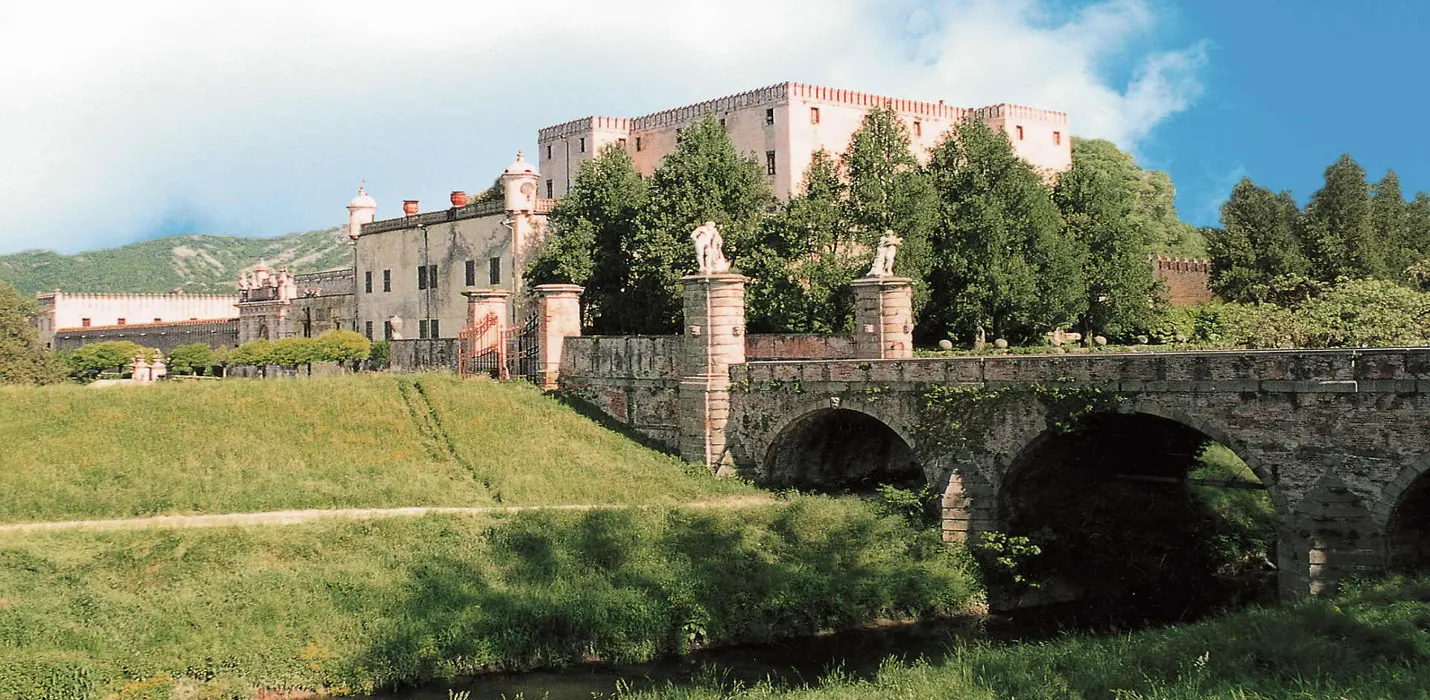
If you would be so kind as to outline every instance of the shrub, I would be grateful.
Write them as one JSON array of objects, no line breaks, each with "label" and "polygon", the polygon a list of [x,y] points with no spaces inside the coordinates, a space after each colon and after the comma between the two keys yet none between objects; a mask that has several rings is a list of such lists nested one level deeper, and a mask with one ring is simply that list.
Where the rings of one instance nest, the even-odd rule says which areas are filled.
[{"label": "shrub", "polygon": [[249,366],[258,367],[273,364],[272,358],[273,352],[273,343],[265,339],[251,341],[231,350],[228,355],[228,363],[232,366]]},{"label": "shrub", "polygon": [[204,343],[194,343],[179,346],[173,349],[169,355],[167,367],[171,374],[189,374],[194,375],[201,374],[207,368],[217,363],[217,354]]},{"label": "shrub", "polygon": [[158,355],[158,351],[151,348],[144,348],[131,341],[107,341],[83,346],[68,354],[66,360],[71,376],[83,379],[92,379],[104,372],[115,370],[122,374],[129,372],[133,361],[136,357],[142,356],[147,360],[152,360]]},{"label": "shrub", "polygon": [[372,343],[370,349],[368,358],[372,363],[374,369],[385,369],[390,365],[389,343],[385,340]]},{"label": "shrub", "polygon": [[320,362],[324,359],[321,353],[321,349],[316,340],[309,338],[292,337],[280,339],[272,344],[269,360],[270,364],[286,367],[294,367]]},{"label": "shrub", "polygon": [[371,350],[371,343],[362,335],[353,331],[335,330],[324,334],[317,339],[319,353],[324,361],[343,363],[369,358]]}]

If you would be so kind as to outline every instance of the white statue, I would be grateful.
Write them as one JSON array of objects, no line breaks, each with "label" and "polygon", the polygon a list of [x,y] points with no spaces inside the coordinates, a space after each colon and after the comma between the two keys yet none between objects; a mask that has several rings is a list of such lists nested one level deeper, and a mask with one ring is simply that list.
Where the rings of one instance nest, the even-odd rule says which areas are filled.
[{"label": "white statue", "polygon": [[696,250],[697,262],[700,274],[717,274],[727,272],[730,268],[730,264],[723,254],[723,240],[714,222],[707,220],[704,224],[694,230],[691,235]]},{"label": "white statue", "polygon": [[895,235],[892,230],[886,230],[884,234],[879,241],[873,263],[868,273],[868,277],[890,277],[894,275],[893,268],[898,246],[902,243],[902,239]]}]

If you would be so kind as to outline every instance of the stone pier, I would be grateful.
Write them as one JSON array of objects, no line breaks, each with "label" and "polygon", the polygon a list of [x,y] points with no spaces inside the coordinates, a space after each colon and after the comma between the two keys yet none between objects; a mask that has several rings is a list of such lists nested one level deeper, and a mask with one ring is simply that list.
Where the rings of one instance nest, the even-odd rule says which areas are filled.
[{"label": "stone pier", "polygon": [[889,277],[863,277],[850,283],[855,292],[854,320],[855,326],[855,352],[858,359],[905,359],[914,357],[912,339],[913,321],[911,280],[907,278]]},{"label": "stone pier", "polygon": [[679,454],[688,462],[708,465],[718,471],[728,471],[734,465],[727,450],[725,433],[729,414],[729,367],[745,363],[745,326],[744,287],[747,279],[739,274],[694,274],[683,278],[684,308],[683,350],[680,360],[679,413]]},{"label": "stone pier", "polygon": [[489,315],[494,314],[498,320],[497,329],[506,329],[509,325],[509,319],[508,314],[509,302],[512,292],[501,289],[482,289],[470,288],[462,294],[468,298],[468,315],[467,322],[469,326],[477,326]]},{"label": "stone pier", "polygon": [[557,390],[558,381],[565,338],[581,336],[581,319],[580,296],[584,290],[579,285],[565,284],[546,284],[533,287],[538,299],[539,329],[539,386],[544,390]]}]

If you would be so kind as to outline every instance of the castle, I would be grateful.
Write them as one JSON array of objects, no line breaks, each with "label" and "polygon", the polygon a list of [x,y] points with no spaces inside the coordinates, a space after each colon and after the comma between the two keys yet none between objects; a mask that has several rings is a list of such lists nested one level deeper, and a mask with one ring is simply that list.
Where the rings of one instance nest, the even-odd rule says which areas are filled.
[{"label": "castle", "polygon": [[[762,165],[775,196],[785,200],[796,193],[814,153],[822,149],[835,156],[842,153],[870,108],[889,107],[904,123],[920,160],[960,121],[975,118],[1006,134],[1016,153],[1050,179],[1072,165],[1066,113],[1008,104],[971,108],[894,98],[791,81],[633,118],[591,116],[538,130],[538,168],[521,155],[500,176],[500,192],[470,200],[465,192],[452,192],[450,207],[422,212],[418,201],[405,200],[401,216],[377,220],[377,202],[361,187],[346,207],[354,260],[349,268],[297,275],[261,264],[240,280],[238,296],[198,297],[190,295],[40,295],[46,310],[35,320],[44,340],[60,350],[102,340],[126,339],[166,351],[187,341],[229,346],[254,340],[317,335],[332,329],[354,330],[373,340],[452,339],[469,322],[474,290],[492,290],[484,304],[498,303],[508,320],[523,310],[526,289],[522,276],[528,257],[548,233],[547,217],[556,199],[568,193],[580,164],[611,143],[627,150],[640,174],[648,177],[671,152],[682,129],[708,114],[722,123],[736,149]],[[1174,302],[1205,299],[1206,266],[1195,261],[1159,261],[1154,272],[1176,292]]]}]

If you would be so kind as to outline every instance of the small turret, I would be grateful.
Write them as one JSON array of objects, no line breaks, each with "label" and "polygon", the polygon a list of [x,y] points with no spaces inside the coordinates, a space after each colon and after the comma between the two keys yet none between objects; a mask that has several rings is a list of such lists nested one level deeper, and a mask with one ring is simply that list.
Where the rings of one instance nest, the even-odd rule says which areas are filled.
[{"label": "small turret", "polygon": [[350,238],[355,240],[360,236],[362,224],[374,221],[377,208],[377,202],[365,192],[365,186],[360,184],[357,195],[348,203],[347,208],[349,215],[348,234]]},{"label": "small turret", "polygon": [[537,188],[539,176],[535,168],[525,161],[521,150],[518,150],[517,158],[501,175],[505,201],[505,209],[510,212],[529,214],[534,212],[537,198]]}]

